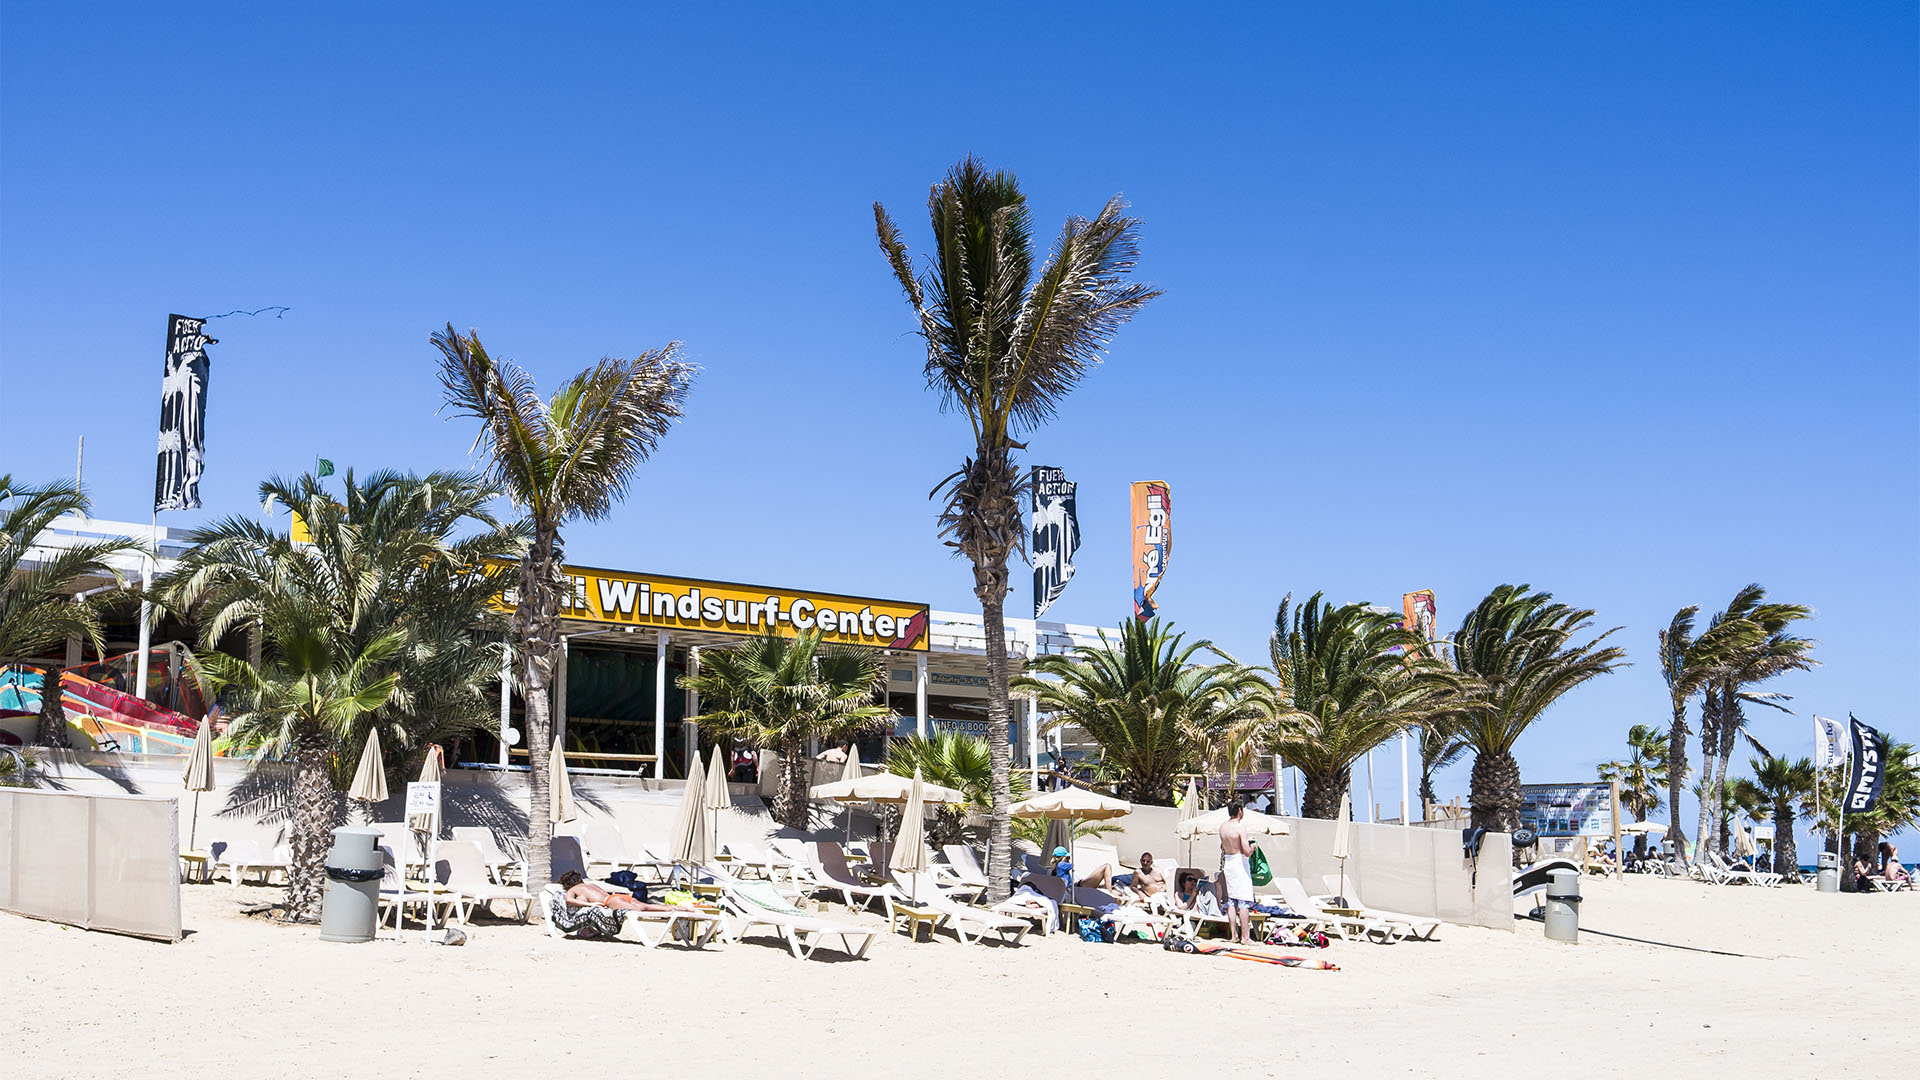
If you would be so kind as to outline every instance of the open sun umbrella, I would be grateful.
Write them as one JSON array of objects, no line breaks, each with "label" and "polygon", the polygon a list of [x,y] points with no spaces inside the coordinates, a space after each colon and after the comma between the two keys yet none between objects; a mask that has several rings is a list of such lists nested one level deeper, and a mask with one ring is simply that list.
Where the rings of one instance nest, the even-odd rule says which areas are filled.
[{"label": "open sun umbrella", "polygon": [[716,746],[712,752],[703,787],[703,805],[711,821],[712,839],[710,850],[717,852],[720,846],[718,835],[722,813],[731,808],[731,800],[721,748]]},{"label": "open sun umbrella", "polygon": [[549,759],[549,821],[558,824],[574,821],[577,813],[566,768],[561,740],[556,737]]},{"label": "open sun umbrella", "polygon": [[1348,794],[1343,793],[1336,819],[1332,855],[1341,863],[1341,882],[1340,895],[1334,898],[1335,906],[1343,908],[1348,907],[1344,894],[1345,861],[1350,857],[1351,839],[1351,802]]},{"label": "open sun umbrella", "polygon": [[213,789],[212,760],[212,738],[211,725],[204,717],[199,725],[194,745],[186,763],[183,778],[184,789],[194,793],[190,823],[188,851],[194,850],[197,825],[197,808],[199,793]]},{"label": "open sun umbrella", "polygon": [[888,865],[893,871],[914,875],[917,900],[917,887],[928,868],[924,818],[924,782],[919,769],[916,769]]},{"label": "open sun umbrella", "polygon": [[676,862],[697,868],[711,862],[713,853],[708,827],[704,790],[704,778],[697,754],[689,763],[689,773],[683,786],[683,795],[675,818],[670,840],[670,858]]},{"label": "open sun umbrella", "polygon": [[[1217,835],[1228,816],[1226,808],[1222,807],[1196,815],[1189,819],[1184,818],[1176,823],[1175,834],[1179,839],[1190,840],[1197,835]],[[1292,829],[1285,819],[1252,810],[1243,810],[1241,821],[1250,835],[1289,835]]]},{"label": "open sun umbrella", "polygon": [[[1011,806],[1012,817],[1032,819],[1063,820],[1068,822],[1068,839],[1069,859],[1074,859],[1073,825],[1082,820],[1102,820],[1123,816],[1131,812],[1131,804],[1127,801],[1109,797],[1080,788],[1070,786],[1058,791],[1038,793]],[[1068,882],[1070,901],[1076,884],[1071,878],[1078,873],[1077,869]]]},{"label": "open sun umbrella", "polygon": [[[912,779],[894,773],[883,772],[848,780],[815,786],[810,789],[810,796],[816,799],[831,799],[836,801],[904,805],[911,796]],[[934,803],[956,803],[965,801],[964,792],[923,781],[924,801]]]}]

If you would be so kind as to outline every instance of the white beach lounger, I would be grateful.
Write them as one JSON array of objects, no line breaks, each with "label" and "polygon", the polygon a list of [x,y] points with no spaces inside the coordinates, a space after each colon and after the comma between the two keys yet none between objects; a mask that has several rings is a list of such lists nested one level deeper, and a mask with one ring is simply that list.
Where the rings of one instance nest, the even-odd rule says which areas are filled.
[{"label": "white beach lounger", "polygon": [[259,872],[262,886],[270,884],[273,873],[277,871],[284,876],[289,873],[290,851],[285,843],[275,845],[270,852],[256,841],[242,840],[226,842],[221,853],[212,859],[212,875],[217,876],[220,871],[226,870],[235,891],[249,872]]},{"label": "white beach lounger", "polygon": [[903,873],[895,875],[908,899],[904,902],[916,907],[937,911],[946,917],[942,925],[952,929],[962,944],[973,944],[989,934],[998,935],[1003,944],[1018,945],[1022,936],[1030,929],[1028,918],[971,906],[944,892],[931,875]]},{"label": "white beach lounger", "polygon": [[[1367,903],[1359,891],[1358,883],[1351,879],[1345,882],[1347,907],[1361,911],[1366,915],[1390,922],[1404,924],[1407,929],[1406,937],[1410,940],[1431,941],[1442,924],[1438,919],[1411,915],[1373,906]],[[1335,897],[1333,893],[1312,897],[1315,901],[1324,907]],[[1323,888],[1339,887],[1323,876],[1322,881]]]},{"label": "white beach lounger", "polygon": [[[813,845],[821,877],[818,886],[822,890],[839,893],[848,907],[864,906],[876,898],[880,900],[889,923],[893,921],[893,905],[904,897],[892,884],[869,885],[859,879],[848,866],[839,843],[824,841]],[[861,899],[861,905],[854,905],[855,896]]]},{"label": "white beach lounger", "polygon": [[450,833],[453,840],[474,843],[480,852],[485,863],[490,877],[497,883],[505,884],[510,874],[518,875],[524,882],[525,862],[508,855],[500,846],[493,830],[485,827],[464,826],[451,828]]},{"label": "white beach lounger", "polygon": [[453,840],[439,843],[436,848],[437,880],[456,895],[459,920],[464,924],[469,922],[472,909],[476,904],[491,913],[491,904],[496,901],[509,901],[513,906],[516,918],[525,921],[534,897],[521,885],[505,885],[497,883],[490,878],[483,853],[472,841]]},{"label": "white beach lounger", "polygon": [[797,959],[808,959],[829,938],[838,939],[841,950],[854,959],[864,959],[878,931],[857,924],[825,920],[794,906],[773,889],[770,882],[735,879],[717,867],[708,870],[721,887],[724,903],[737,920],[732,939],[738,941],[755,927],[771,929]]},{"label": "white beach lounger", "polygon": [[1397,943],[1409,933],[1410,927],[1404,924],[1351,909],[1331,909],[1315,900],[1297,879],[1275,875],[1272,882],[1286,907],[1298,913],[1309,914],[1321,918],[1323,928],[1337,928],[1337,936],[1350,939],[1356,935],[1384,944]]}]

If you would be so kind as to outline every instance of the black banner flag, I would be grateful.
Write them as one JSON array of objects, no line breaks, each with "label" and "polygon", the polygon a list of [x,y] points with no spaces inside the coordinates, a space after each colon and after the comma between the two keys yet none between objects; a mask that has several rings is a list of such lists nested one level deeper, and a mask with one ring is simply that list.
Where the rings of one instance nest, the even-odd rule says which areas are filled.
[{"label": "black banner flag", "polygon": [[204,320],[172,314],[169,321],[163,379],[154,512],[200,508],[201,502],[198,487],[205,460],[205,406],[210,364],[204,347],[216,341],[204,333]]},{"label": "black banner flag", "polygon": [[1854,719],[1850,713],[1852,755],[1844,801],[1844,812],[1851,814],[1864,814],[1872,811],[1881,793],[1885,778],[1885,739],[1882,733]]},{"label": "black banner flag", "polygon": [[1066,481],[1062,468],[1035,465],[1032,470],[1032,532],[1030,548],[1034,571],[1034,618],[1039,618],[1061,594],[1074,573],[1073,556],[1080,545],[1080,533],[1077,519],[1076,482]]}]

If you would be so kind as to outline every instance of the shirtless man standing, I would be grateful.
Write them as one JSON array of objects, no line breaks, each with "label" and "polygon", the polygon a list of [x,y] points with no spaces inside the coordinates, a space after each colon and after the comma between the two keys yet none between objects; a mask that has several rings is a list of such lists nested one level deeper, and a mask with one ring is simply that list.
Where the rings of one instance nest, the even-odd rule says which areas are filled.
[{"label": "shirtless man standing", "polygon": [[1227,914],[1232,941],[1236,944],[1253,944],[1251,931],[1253,894],[1250,865],[1252,845],[1247,829],[1242,820],[1244,803],[1236,796],[1227,805],[1228,820],[1221,825],[1219,839],[1222,852],[1222,878],[1227,894],[1228,906]]}]

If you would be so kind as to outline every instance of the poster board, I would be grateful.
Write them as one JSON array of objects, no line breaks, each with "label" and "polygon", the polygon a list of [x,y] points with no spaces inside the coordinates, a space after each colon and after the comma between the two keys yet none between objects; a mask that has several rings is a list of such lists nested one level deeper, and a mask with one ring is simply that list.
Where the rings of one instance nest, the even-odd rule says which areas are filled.
[{"label": "poster board", "polygon": [[1520,826],[1533,830],[1541,838],[1611,837],[1617,834],[1618,820],[1614,784],[1596,781],[1570,784],[1522,784],[1521,789]]}]

